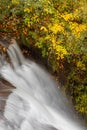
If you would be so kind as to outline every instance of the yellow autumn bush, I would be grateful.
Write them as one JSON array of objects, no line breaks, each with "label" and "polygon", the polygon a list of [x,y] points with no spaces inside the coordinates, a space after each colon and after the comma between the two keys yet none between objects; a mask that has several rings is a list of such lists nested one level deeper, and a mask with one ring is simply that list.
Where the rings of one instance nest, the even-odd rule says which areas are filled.
[{"label": "yellow autumn bush", "polygon": [[82,32],[83,32],[87,29],[87,25],[85,24],[79,24],[75,22],[70,22],[70,28],[72,32],[72,34],[76,36],[78,39],[80,37]]},{"label": "yellow autumn bush", "polygon": [[52,24],[54,25],[49,24],[48,26],[50,31],[51,31],[55,34],[59,33],[57,32],[63,33],[64,31],[64,27],[57,23]]},{"label": "yellow autumn bush", "polygon": [[20,0],[12,0],[12,4],[19,4],[20,2]]}]

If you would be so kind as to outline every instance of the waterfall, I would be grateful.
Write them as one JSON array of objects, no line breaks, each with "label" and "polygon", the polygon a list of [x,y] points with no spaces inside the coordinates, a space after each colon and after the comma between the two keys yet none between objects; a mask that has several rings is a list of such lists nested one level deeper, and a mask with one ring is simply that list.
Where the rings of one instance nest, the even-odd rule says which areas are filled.
[{"label": "waterfall", "polygon": [[[11,63],[6,62],[6,59],[3,64],[1,61],[0,66],[0,73],[1,77],[7,81],[15,87],[13,89],[8,86],[4,86],[5,88],[7,87],[6,91],[10,90],[11,92],[7,99],[6,100],[5,98],[6,102],[3,114],[1,112],[0,115],[0,130],[87,130],[83,127],[85,126],[80,125],[79,121],[77,120],[75,115],[71,109],[70,105],[69,105],[66,97],[62,94],[60,89],[54,79],[41,67],[34,62],[30,61],[30,60],[25,58],[22,54],[21,51],[15,41],[14,42],[13,40],[14,44],[11,44],[7,50],[7,52],[10,58],[11,62]],[[1,96],[0,100],[2,100]]]}]

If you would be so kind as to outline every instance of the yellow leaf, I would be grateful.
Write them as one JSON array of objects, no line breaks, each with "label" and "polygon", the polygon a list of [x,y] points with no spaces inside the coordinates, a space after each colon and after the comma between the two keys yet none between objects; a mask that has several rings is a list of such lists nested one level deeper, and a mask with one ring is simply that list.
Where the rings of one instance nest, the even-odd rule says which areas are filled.
[{"label": "yellow leaf", "polygon": [[40,29],[40,30],[44,30],[46,33],[48,31],[46,27],[44,26],[43,25]]}]

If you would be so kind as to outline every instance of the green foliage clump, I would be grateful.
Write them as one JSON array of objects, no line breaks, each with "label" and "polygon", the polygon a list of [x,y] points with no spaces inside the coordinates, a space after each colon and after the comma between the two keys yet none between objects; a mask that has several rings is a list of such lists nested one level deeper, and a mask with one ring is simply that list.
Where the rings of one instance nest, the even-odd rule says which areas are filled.
[{"label": "green foliage clump", "polygon": [[8,0],[4,1],[0,0],[0,32],[9,34],[14,33],[17,38],[22,40],[24,44],[29,47],[31,46],[35,48],[39,48],[42,54],[42,57],[46,57],[49,65],[52,69],[53,71],[57,73],[61,73],[65,74],[65,82],[67,87],[66,91],[69,90],[73,100],[75,104],[75,108],[80,112],[84,114],[84,115],[87,114],[87,1],[85,0],[78,0],[80,1],[74,0],[42,0]]}]

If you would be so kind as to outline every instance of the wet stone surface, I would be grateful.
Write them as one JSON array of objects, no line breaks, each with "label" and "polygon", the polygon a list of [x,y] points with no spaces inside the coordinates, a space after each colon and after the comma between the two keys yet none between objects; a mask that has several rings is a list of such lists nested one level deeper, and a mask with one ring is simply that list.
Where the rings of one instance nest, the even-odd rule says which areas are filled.
[{"label": "wet stone surface", "polygon": [[7,81],[0,79],[0,112],[3,112],[6,101],[6,100],[14,87],[9,83]]}]

